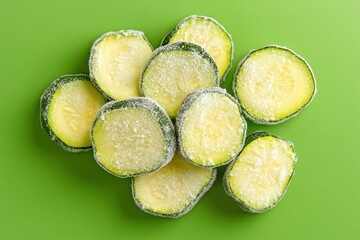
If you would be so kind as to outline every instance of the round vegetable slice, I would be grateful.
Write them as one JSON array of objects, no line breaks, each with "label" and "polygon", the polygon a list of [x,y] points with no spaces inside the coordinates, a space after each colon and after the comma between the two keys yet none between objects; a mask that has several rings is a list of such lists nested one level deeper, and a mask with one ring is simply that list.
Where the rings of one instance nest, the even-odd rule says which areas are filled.
[{"label": "round vegetable slice", "polygon": [[291,178],[295,172],[295,165],[297,157],[292,143],[274,135],[262,131],[258,131],[248,136],[246,140],[245,146],[237,159],[228,165],[224,177],[224,184],[227,194],[231,197],[246,211],[257,213],[263,212],[275,206],[280,200],[285,193]]},{"label": "round vegetable slice", "polygon": [[164,38],[161,44],[162,45],[170,44],[181,41],[191,42],[197,44],[201,46],[209,53],[216,63],[218,67],[221,80],[225,79],[226,75],[230,69],[233,56],[233,44],[232,39],[230,35],[221,24],[214,19],[206,16],[201,16],[193,15],[188,17],[183,20],[166,36]]},{"label": "round vegetable slice", "polygon": [[156,102],[151,99],[137,97],[119,101],[110,102],[102,107],[95,121],[91,132],[91,136],[93,145],[94,156],[99,165],[112,174],[119,177],[129,177],[156,170],[167,164],[173,157],[176,145],[175,132],[174,127],[170,119],[165,112]]},{"label": "round vegetable slice", "polygon": [[132,192],[134,200],[137,206],[142,210],[153,215],[164,217],[175,218],[179,217],[189,212],[211,186],[214,182],[216,177],[216,169],[206,169],[195,166],[185,161],[179,153],[175,153],[174,157],[170,163],[158,171],[146,174],[133,178],[132,185]]},{"label": "round vegetable slice", "polygon": [[166,111],[171,118],[175,117],[185,97],[190,93],[201,88],[216,86],[219,84],[218,71],[216,64],[207,52],[201,47],[195,44],[184,42],[179,42],[161,47],[155,50],[148,63],[145,67],[142,75],[140,88],[143,96],[151,98],[157,101]]},{"label": "round vegetable slice", "polygon": [[89,64],[90,74],[91,79],[94,84],[108,99],[117,100],[122,100],[127,98],[140,96],[139,83],[141,71],[147,62],[152,53],[153,49],[151,45],[146,38],[143,32],[132,30],[123,30],[116,32],[110,32],[103,35],[95,41],[91,49]]},{"label": "round vegetable slice", "polygon": [[256,123],[267,124],[276,124],[284,121],[294,116],[310,103],[314,97],[316,92],[316,87],[315,78],[311,69],[305,60],[291,50],[285,47],[271,45],[266,47],[251,51],[239,64],[234,80],[234,92],[247,116]]},{"label": "round vegetable slice", "polygon": [[82,74],[74,74],[70,75],[64,75],[54,81],[45,91],[41,97],[40,104],[40,116],[41,126],[50,138],[66,151],[77,152],[91,149],[90,131],[92,124],[99,109],[105,103],[105,99],[103,97],[90,82],[89,76]]},{"label": "round vegetable slice", "polygon": [[176,124],[178,135],[178,140],[181,153],[186,159],[197,166],[206,167],[216,167],[227,163],[235,158],[242,148],[245,140],[247,124],[241,114],[240,107],[236,100],[225,91],[227,90],[217,87],[207,88],[198,90],[188,95],[185,99],[180,109],[176,119]]}]

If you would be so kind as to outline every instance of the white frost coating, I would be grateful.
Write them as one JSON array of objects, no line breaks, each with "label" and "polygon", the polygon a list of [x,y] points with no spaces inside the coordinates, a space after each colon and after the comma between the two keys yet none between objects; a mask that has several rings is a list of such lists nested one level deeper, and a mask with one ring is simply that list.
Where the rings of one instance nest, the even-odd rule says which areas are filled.
[{"label": "white frost coating", "polygon": [[224,79],[226,74],[230,68],[231,63],[233,54],[233,45],[231,37],[229,33],[225,30],[223,26],[214,19],[209,17],[203,16],[198,16],[194,15],[187,18],[182,21],[171,34],[173,34],[169,42],[170,44],[176,42],[181,41],[185,41],[194,43],[204,47],[207,52],[213,57],[219,69],[220,78]]},{"label": "white frost coating", "polygon": [[170,119],[162,108],[152,99],[141,97],[137,97],[119,101],[115,101],[109,102],[102,107],[95,121],[91,135],[94,152],[94,156],[99,165],[112,174],[119,177],[129,177],[157,170],[168,163],[172,158],[176,148],[175,131]]},{"label": "white frost coating", "polygon": [[149,97],[157,101],[166,111],[170,117],[175,117],[180,106],[186,96],[190,93],[201,88],[216,86],[217,82],[217,75],[209,61],[196,52],[181,50],[172,50],[170,45],[166,47],[170,50],[160,52],[154,57],[144,71],[142,79],[142,88],[144,96]]},{"label": "white frost coating", "polygon": [[228,180],[232,193],[247,206],[256,211],[261,211],[271,207],[280,199],[284,192],[293,173],[296,157],[291,144],[284,140],[271,136],[265,136],[257,139],[248,144],[237,159],[228,175]]},{"label": "white frost coating", "polygon": [[116,110],[104,113],[95,126],[93,136],[99,162],[110,171],[119,175],[128,175],[151,170],[157,168],[164,160],[167,152],[166,145],[163,133],[159,124],[148,111],[142,108],[125,108],[127,109]]},{"label": "white frost coating", "polygon": [[215,179],[215,169],[206,169],[195,166],[189,163],[182,158],[180,154],[176,153],[169,164],[157,171],[139,176],[134,178],[132,187],[134,199],[139,207],[152,214],[171,217],[178,217],[189,211],[212,184]]},{"label": "white frost coating", "polygon": [[304,60],[288,49],[276,46],[269,46],[269,47],[251,52],[239,65],[234,88],[235,92],[247,114],[256,119],[267,122],[277,122],[294,114],[311,101],[316,91],[314,78],[311,70]]},{"label": "white frost coating", "polygon": [[230,97],[226,92],[220,88],[209,88],[199,90],[189,95],[182,105],[177,122],[180,136],[179,141],[181,151],[189,160],[197,165],[205,167],[213,167],[225,164],[233,159],[239,152],[243,146],[246,128],[246,123],[240,113],[240,109],[235,100]]},{"label": "white frost coating", "polygon": [[140,96],[139,83],[141,72],[152,52],[152,47],[147,40],[141,31],[127,30],[126,31],[112,32],[105,34],[95,42],[92,48],[89,64],[90,66],[90,74],[95,84],[109,97],[116,100],[121,100],[126,98]]}]

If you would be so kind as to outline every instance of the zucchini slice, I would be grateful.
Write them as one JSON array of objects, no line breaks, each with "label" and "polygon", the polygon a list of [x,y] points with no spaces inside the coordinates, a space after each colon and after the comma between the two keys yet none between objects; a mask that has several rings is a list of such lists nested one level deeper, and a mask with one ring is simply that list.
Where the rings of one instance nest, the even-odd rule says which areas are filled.
[{"label": "zucchini slice", "polygon": [[156,49],[144,69],[141,79],[141,91],[143,96],[151,98],[157,101],[166,111],[170,117],[174,118],[184,99],[190,93],[201,88],[216,86],[219,84],[218,70],[216,64],[207,52],[201,47],[195,44],[184,42],[178,42],[173,44],[164,46]]},{"label": "zucchini slice", "polygon": [[240,63],[235,76],[233,88],[234,92],[247,116],[256,123],[267,124],[276,124],[284,121],[294,116],[310,103],[314,97],[316,92],[316,85],[314,75],[310,67],[303,58],[291,50],[285,47],[271,45],[266,47],[251,51]]},{"label": "zucchini slice", "polygon": [[146,174],[133,178],[132,185],[132,195],[137,206],[142,210],[153,215],[164,217],[175,218],[179,217],[190,211],[193,207],[208,190],[212,185],[216,178],[216,169],[208,169],[197,167],[185,161],[179,153],[175,153],[174,157],[170,163],[156,172]]},{"label": "zucchini slice", "polygon": [[50,138],[66,151],[77,152],[91,149],[90,131],[92,124],[99,109],[105,103],[105,99],[103,97],[90,82],[89,76],[82,74],[75,74],[71,75],[64,75],[54,81],[45,91],[41,97],[40,104],[40,115],[41,126]]},{"label": "zucchini slice", "polygon": [[166,36],[164,38],[161,45],[171,44],[180,41],[192,42],[201,46],[209,53],[216,63],[218,67],[219,71],[219,76],[223,82],[231,66],[233,55],[233,44],[232,39],[230,35],[221,24],[220,24],[214,19],[209,17],[193,15],[188,17],[183,20]]},{"label": "zucchini slice", "polygon": [[206,167],[216,167],[227,163],[235,158],[242,148],[245,140],[247,124],[241,114],[240,107],[236,100],[227,93],[226,90],[218,87],[212,87],[198,90],[188,95],[185,99],[180,109],[176,119],[176,124],[178,135],[178,140],[181,153],[186,159],[197,166]]},{"label": "zucchini slice", "polygon": [[95,120],[91,133],[91,137],[93,145],[94,156],[98,164],[107,171],[112,174],[119,177],[129,177],[156,170],[167,164],[173,156],[176,146],[175,132],[174,127],[170,119],[162,108],[152,99],[136,97],[120,101],[113,101],[106,104],[102,107]]},{"label": "zucchini slice", "polygon": [[258,131],[248,136],[244,148],[236,160],[229,164],[224,175],[224,184],[226,193],[231,197],[246,211],[257,213],[263,212],[275,206],[280,200],[285,193],[291,179],[295,172],[295,165],[297,157],[292,143],[279,137],[270,134],[262,131]]},{"label": "zucchini slice", "polygon": [[152,53],[153,49],[151,45],[146,38],[143,32],[132,30],[124,30],[116,32],[110,32],[103,35],[95,41],[91,49],[89,64],[90,76],[93,83],[108,99],[115,100],[122,100],[127,98],[140,96],[139,84],[140,76],[142,70]]}]

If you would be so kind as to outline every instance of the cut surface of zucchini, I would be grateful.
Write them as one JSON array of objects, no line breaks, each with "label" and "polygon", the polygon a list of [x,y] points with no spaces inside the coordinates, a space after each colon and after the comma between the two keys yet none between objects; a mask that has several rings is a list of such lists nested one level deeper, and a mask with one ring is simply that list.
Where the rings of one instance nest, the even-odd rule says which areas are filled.
[{"label": "cut surface of zucchini", "polygon": [[189,161],[197,166],[206,167],[216,167],[225,164],[234,159],[243,147],[246,134],[246,122],[241,115],[240,107],[235,99],[225,92],[227,90],[217,87],[211,87],[198,90],[188,95],[185,99],[180,109],[176,119],[176,124],[178,135],[178,141],[182,155]]},{"label": "cut surface of zucchini", "polygon": [[310,67],[301,57],[288,48],[272,45],[252,51],[245,57],[239,65],[234,80],[234,92],[247,116],[256,123],[271,124],[276,124],[284,121],[293,116],[310,103],[316,92],[316,85],[314,76]]},{"label": "cut surface of zucchini", "polygon": [[244,147],[238,158],[227,167],[224,177],[224,184],[226,192],[230,196],[245,210],[250,212],[259,213],[274,207],[278,201],[282,198],[294,173],[295,164],[297,160],[297,157],[292,143],[276,136],[260,131],[252,134],[248,136]]},{"label": "cut surface of zucchini", "polygon": [[90,75],[92,81],[97,87],[107,98],[115,100],[122,100],[127,98],[140,96],[139,84],[141,72],[152,53],[153,48],[152,47],[146,38],[143,32],[132,30],[124,30],[117,32],[110,32],[105,34],[95,41],[92,47],[89,63]]},{"label": "cut surface of zucchini", "polygon": [[137,97],[119,101],[110,102],[102,107],[94,123],[91,133],[92,142],[93,144],[94,156],[99,165],[112,174],[119,177],[129,177],[156,170],[168,163],[174,155],[176,145],[174,129],[170,119],[165,112],[156,102],[151,99]]},{"label": "cut surface of zucchini", "polygon": [[170,163],[156,172],[144,174],[133,178],[132,185],[132,192],[134,200],[138,207],[144,211],[153,215],[165,217],[176,218],[181,216],[190,211],[203,195],[212,185],[216,177],[216,169],[208,169],[197,167],[186,161],[182,157],[179,153],[175,153],[174,157]]},{"label": "cut surface of zucchini", "polygon": [[82,74],[74,74],[72,75],[65,75],[57,79],[46,89],[41,98],[41,126],[50,137],[60,146],[65,150],[72,152],[76,152],[91,149],[90,131],[92,124],[99,109],[105,102],[104,98],[90,82],[89,76]]},{"label": "cut surface of zucchini", "polygon": [[216,86],[219,84],[218,72],[216,64],[207,52],[201,47],[192,43],[182,42],[179,42],[161,47],[155,50],[144,70],[142,74],[141,83],[141,91],[144,96],[156,100],[166,111],[171,118],[175,117],[180,106],[187,95],[196,90],[202,88]]},{"label": "cut surface of zucchini", "polygon": [[227,73],[230,69],[233,55],[233,43],[230,34],[226,31],[222,25],[218,23],[215,19],[209,17],[193,15],[186,18],[179,23],[163,40],[161,45],[171,44],[180,41],[192,42],[201,46],[209,53],[216,63],[218,67],[219,71],[219,75],[222,80],[224,80]]}]

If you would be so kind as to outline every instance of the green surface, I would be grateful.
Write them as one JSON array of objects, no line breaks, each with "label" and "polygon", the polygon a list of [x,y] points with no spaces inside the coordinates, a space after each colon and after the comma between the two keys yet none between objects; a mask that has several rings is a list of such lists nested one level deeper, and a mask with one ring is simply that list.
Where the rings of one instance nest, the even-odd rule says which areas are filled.
[{"label": "green surface", "polygon": [[[0,239],[201,239],[267,239],[357,239],[360,233],[359,223],[360,209],[360,164],[358,150],[360,126],[357,122],[360,116],[359,101],[360,80],[357,71],[359,67],[360,45],[360,2],[356,0],[249,1],[227,0],[220,2],[184,0],[180,2],[158,1],[82,1],[67,0],[61,1],[35,1],[3,1],[0,5],[1,39],[0,49],[1,103],[2,113],[1,118],[2,134],[0,140],[2,164],[0,170]],[[229,90],[236,65],[249,50],[271,44],[286,45],[305,58],[312,67],[317,79],[318,93],[311,105],[294,118],[284,123],[274,126],[249,125],[249,133],[262,129],[292,141],[299,158],[296,168],[296,173],[285,196],[274,209],[259,215],[244,213],[224,192],[221,182],[222,168],[214,185],[189,214],[175,220],[158,218],[142,212],[135,206],[131,197],[130,179],[119,179],[108,174],[97,165],[90,152],[77,154],[65,152],[49,139],[40,127],[39,114],[39,97],[52,80],[69,73],[87,73],[89,52],[94,40],[109,30],[134,29],[143,31],[154,47],[159,45],[163,37],[180,21],[191,14],[209,15],[220,22],[230,33],[234,41],[234,64],[224,84]]]}]

